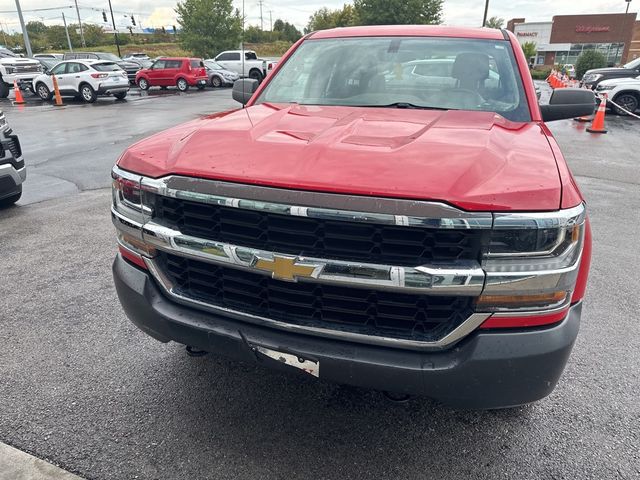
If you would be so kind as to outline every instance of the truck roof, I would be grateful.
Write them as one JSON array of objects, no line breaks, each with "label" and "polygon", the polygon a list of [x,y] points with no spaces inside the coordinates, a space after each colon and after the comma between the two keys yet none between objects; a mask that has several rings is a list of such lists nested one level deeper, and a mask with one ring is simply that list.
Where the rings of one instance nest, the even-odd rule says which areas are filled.
[{"label": "truck roof", "polygon": [[501,30],[486,28],[454,27],[437,25],[391,25],[387,26],[362,26],[338,28],[318,31],[311,34],[309,38],[317,39],[330,38],[353,37],[382,36],[418,36],[441,37],[472,38],[494,40],[502,40],[505,38]]}]

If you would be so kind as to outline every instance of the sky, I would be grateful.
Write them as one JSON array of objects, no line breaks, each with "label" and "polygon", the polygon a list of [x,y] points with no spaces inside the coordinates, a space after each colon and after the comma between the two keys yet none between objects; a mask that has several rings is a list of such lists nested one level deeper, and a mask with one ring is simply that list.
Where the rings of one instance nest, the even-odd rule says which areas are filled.
[{"label": "sky", "polygon": [[[490,0],[488,17],[497,16],[508,20],[515,17],[524,17],[529,21],[549,21],[553,15],[624,12],[626,5],[625,0],[582,0],[578,2],[571,0]],[[134,16],[138,25],[145,27],[158,27],[175,25],[175,0],[111,0],[117,25],[125,27],[130,25],[130,15]],[[264,29],[269,29],[269,11],[274,22],[277,17],[294,24],[301,30],[308,22],[308,18],[313,12],[322,7],[341,8],[346,0],[264,0],[262,9]],[[78,22],[72,0],[20,0],[26,21],[39,20],[49,25],[62,23],[62,12],[66,17],[68,22]],[[482,21],[484,0],[444,0],[444,23],[450,25],[479,26]],[[108,9],[108,0],[78,0],[82,21],[103,25],[102,11]],[[19,31],[19,24],[14,0],[0,0],[0,28],[10,31]],[[245,0],[245,13],[248,24],[260,26],[260,9],[257,0]],[[640,0],[633,0],[630,7],[630,12],[637,12],[640,7]],[[61,7],[57,9],[32,12],[28,10]],[[233,0],[236,7],[241,8],[243,0]]]}]

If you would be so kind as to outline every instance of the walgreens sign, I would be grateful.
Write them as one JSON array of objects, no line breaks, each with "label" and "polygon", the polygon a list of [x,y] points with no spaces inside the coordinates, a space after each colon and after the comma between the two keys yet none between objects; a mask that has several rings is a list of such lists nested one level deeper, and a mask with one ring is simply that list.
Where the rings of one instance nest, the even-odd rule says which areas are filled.
[{"label": "walgreens sign", "polygon": [[609,32],[610,30],[610,26],[606,25],[599,26],[587,25],[577,25],[575,29],[576,33],[582,33],[605,32]]}]

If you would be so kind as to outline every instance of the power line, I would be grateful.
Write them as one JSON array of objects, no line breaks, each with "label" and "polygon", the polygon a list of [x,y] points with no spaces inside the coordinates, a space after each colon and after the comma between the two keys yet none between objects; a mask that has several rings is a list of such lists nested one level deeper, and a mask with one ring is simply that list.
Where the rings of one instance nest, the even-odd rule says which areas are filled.
[{"label": "power line", "polygon": [[[44,11],[58,10],[68,8],[73,8],[73,6],[69,5],[70,6],[51,7],[32,9],[21,9],[22,13],[26,13]],[[7,10],[3,11],[0,11],[0,14],[11,13],[18,13],[18,10]]]}]

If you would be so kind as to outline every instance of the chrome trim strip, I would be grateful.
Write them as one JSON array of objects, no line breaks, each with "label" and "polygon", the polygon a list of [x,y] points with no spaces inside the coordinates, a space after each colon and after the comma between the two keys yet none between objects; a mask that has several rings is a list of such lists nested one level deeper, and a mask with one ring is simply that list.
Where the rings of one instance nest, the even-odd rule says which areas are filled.
[{"label": "chrome trim strip", "polygon": [[[393,290],[416,294],[474,296],[480,295],[485,281],[485,274],[478,262],[468,261],[451,264],[449,268],[432,265],[406,267],[305,257],[299,257],[214,241],[183,235],[178,231],[149,221],[142,228],[143,241],[163,251],[201,260],[209,263],[229,266],[286,280],[332,284],[383,290]],[[311,271],[297,275],[292,273],[290,278],[283,278],[277,275],[275,270],[261,266],[260,260],[265,260],[269,263],[273,263],[277,260],[287,259],[293,268],[308,267]]]},{"label": "chrome trim strip", "polygon": [[158,267],[153,259],[143,257],[150,271],[163,291],[176,302],[189,306],[194,306],[210,312],[226,315],[241,321],[295,333],[299,333],[352,342],[396,348],[418,350],[441,350],[450,346],[464,338],[478,327],[492,315],[491,313],[473,313],[461,324],[447,335],[437,341],[425,342],[367,335],[302,325],[291,324],[206,303],[196,299],[188,297],[176,291],[172,282]]},{"label": "chrome trim strip", "polygon": [[117,230],[124,233],[128,234],[137,239],[143,242],[142,229],[143,225],[142,224],[130,219],[122,214],[116,211],[112,205],[111,210],[112,222]]},{"label": "chrome trim strip", "polygon": [[370,197],[284,189],[226,182],[173,175],[157,179],[137,176],[115,166],[111,173],[133,180],[140,179],[142,190],[168,197],[216,205],[295,216],[301,216],[320,219],[427,228],[450,229],[491,229],[493,222],[493,215],[488,212],[467,212],[441,202],[419,201],[378,197]]}]

